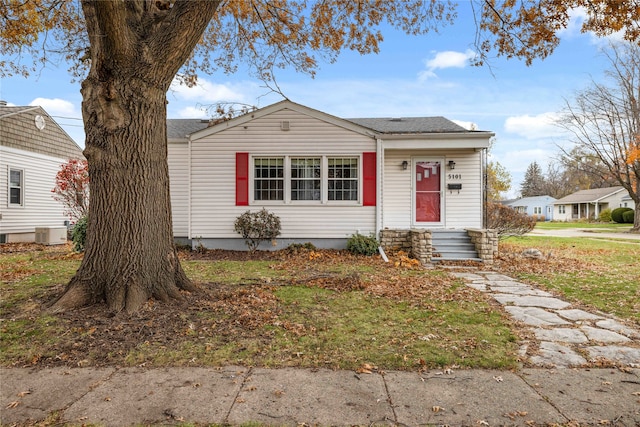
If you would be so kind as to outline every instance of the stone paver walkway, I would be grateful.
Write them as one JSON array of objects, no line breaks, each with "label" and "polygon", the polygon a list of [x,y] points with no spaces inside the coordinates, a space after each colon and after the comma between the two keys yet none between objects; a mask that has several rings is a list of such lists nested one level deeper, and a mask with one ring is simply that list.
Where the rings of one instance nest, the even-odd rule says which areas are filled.
[{"label": "stone paver walkway", "polygon": [[529,342],[521,342],[520,354],[523,360],[534,366],[552,367],[577,367],[595,363],[615,364],[619,366],[640,367],[640,332],[605,314],[593,314],[577,308],[545,291],[540,290],[501,274],[483,271],[474,273],[455,272],[454,275],[467,281],[469,286],[488,294],[501,304],[514,319],[530,327],[539,344],[535,347]]}]

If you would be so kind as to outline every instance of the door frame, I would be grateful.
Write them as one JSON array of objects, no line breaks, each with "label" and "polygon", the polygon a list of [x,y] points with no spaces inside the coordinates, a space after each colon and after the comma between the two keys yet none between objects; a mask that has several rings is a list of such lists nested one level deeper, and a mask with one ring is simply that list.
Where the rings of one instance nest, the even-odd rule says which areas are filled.
[{"label": "door frame", "polygon": [[[445,184],[444,157],[430,157],[419,156],[411,158],[411,224],[415,227],[445,227],[445,195],[444,186]],[[439,162],[440,166],[440,222],[416,222],[416,167],[418,162]]]}]

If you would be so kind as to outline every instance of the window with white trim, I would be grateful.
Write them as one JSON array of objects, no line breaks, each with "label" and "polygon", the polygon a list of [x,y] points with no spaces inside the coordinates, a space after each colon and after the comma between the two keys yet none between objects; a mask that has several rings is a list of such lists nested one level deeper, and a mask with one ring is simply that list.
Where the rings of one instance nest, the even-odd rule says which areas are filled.
[{"label": "window with white trim", "polygon": [[291,158],[291,201],[310,200],[321,201],[321,158],[317,158]]},{"label": "window with white trim", "polygon": [[536,206],[534,208],[534,215],[541,215],[542,213],[542,207]]},{"label": "window with white trim", "polygon": [[565,206],[566,205],[559,205],[559,214],[564,214],[566,213]]},{"label": "window with white trim", "polygon": [[9,206],[23,206],[24,202],[24,171],[21,169],[15,169],[9,168]]},{"label": "window with white trim", "polygon": [[[355,205],[364,204],[363,198],[369,193],[368,206],[375,204],[375,175],[368,181],[363,178],[363,167],[372,161],[370,153],[364,153],[370,155],[364,161],[361,155],[331,156],[327,155],[303,157],[299,156],[278,156],[258,155],[247,158],[247,169],[251,172],[250,181],[246,191],[252,195],[247,204],[302,203],[340,204]],[[236,175],[236,188],[243,188],[241,184]],[[375,163],[367,167],[375,169]]]},{"label": "window with white trim", "polygon": [[280,201],[284,200],[284,158],[254,158],[254,200],[261,201]]},{"label": "window with white trim", "polygon": [[358,201],[358,168],[358,157],[349,157],[347,158],[328,158],[328,200],[333,201]]}]

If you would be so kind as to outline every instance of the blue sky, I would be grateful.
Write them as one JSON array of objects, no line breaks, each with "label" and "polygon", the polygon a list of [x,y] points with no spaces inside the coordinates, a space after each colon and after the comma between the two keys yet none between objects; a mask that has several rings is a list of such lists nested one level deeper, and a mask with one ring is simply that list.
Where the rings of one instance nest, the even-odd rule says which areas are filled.
[{"label": "blue sky", "polygon": [[[561,33],[561,43],[552,56],[543,61],[537,60],[529,68],[520,60],[493,59],[490,66],[476,67],[469,65],[468,59],[473,56],[474,25],[468,10],[461,6],[456,24],[425,36],[412,37],[393,30],[385,32],[380,54],[364,56],[351,52],[344,52],[334,64],[321,64],[315,79],[286,69],[277,74],[279,86],[291,100],[336,116],[346,118],[365,117],[444,116],[463,125],[474,124],[477,129],[491,131],[496,135],[490,158],[501,163],[512,175],[512,190],[507,196],[516,197],[528,165],[535,160],[544,168],[559,152],[558,146],[568,146],[566,137],[553,123],[567,98],[588,86],[592,78],[600,82],[607,64],[599,52],[607,40],[580,33],[581,13],[576,11],[570,27]],[[12,105],[42,105],[80,145],[85,146],[82,126],[80,84],[72,82],[64,63],[59,68],[49,66],[28,78],[16,77],[3,79],[0,83],[0,98]],[[168,96],[168,118],[189,118],[208,117],[202,107],[220,101],[241,102],[262,107],[280,101],[282,97],[268,93],[261,83],[241,71],[231,76],[222,74],[202,77],[197,88],[174,85]]]}]

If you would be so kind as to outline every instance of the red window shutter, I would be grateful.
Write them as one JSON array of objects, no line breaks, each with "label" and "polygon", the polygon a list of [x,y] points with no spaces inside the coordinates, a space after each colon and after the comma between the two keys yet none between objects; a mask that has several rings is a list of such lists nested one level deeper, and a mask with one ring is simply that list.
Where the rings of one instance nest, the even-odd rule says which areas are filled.
[{"label": "red window shutter", "polygon": [[363,176],[363,206],[376,206],[377,186],[377,181],[376,174],[377,170],[376,163],[376,152],[364,152],[362,158],[363,166],[362,164]]},{"label": "red window shutter", "polygon": [[249,206],[249,153],[242,153],[238,152],[236,155],[236,206]]}]

